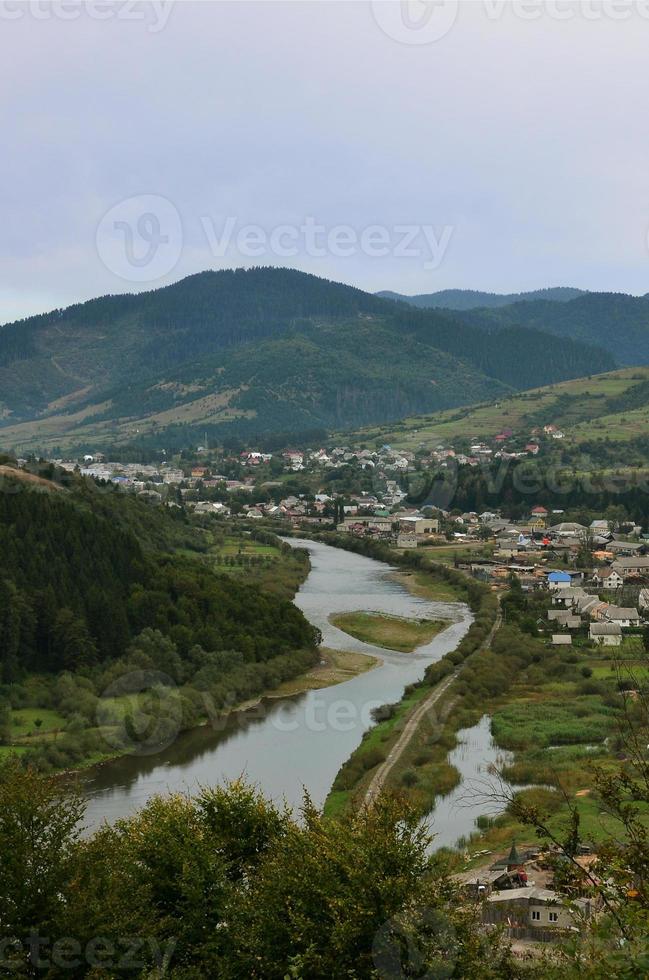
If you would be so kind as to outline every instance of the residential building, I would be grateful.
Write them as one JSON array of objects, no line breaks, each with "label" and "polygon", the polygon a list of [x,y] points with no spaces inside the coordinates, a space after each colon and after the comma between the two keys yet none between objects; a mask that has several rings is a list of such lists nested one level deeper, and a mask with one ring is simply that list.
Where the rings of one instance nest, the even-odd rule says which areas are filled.
[{"label": "residential building", "polygon": [[589,630],[589,636],[590,640],[599,645],[610,646],[620,646],[622,641],[622,631],[621,626],[617,623],[591,623]]},{"label": "residential building", "polygon": [[494,892],[486,898],[483,913],[483,923],[504,925],[506,933],[512,938],[537,939],[541,941],[550,941],[556,938],[557,930],[574,930],[580,918],[590,918],[593,913],[592,902],[587,899],[579,898],[573,901],[570,908],[564,898],[554,890],[530,886]]},{"label": "residential building", "polygon": [[619,624],[623,628],[629,628],[638,627],[642,624],[642,619],[637,609],[632,607],[620,607],[613,605],[609,605],[606,611],[605,616],[608,621]]},{"label": "residential building", "polygon": [[615,568],[611,566],[603,566],[594,570],[593,579],[594,583],[600,588],[608,590],[613,590],[619,588],[623,585],[623,578]]}]

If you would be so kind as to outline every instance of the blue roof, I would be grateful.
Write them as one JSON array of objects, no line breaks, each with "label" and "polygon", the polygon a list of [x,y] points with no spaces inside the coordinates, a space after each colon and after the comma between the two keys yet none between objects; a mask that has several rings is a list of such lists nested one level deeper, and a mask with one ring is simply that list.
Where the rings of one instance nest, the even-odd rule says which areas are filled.
[{"label": "blue roof", "polygon": [[555,582],[571,582],[571,577],[567,572],[559,571],[555,571],[548,574],[548,581]]}]

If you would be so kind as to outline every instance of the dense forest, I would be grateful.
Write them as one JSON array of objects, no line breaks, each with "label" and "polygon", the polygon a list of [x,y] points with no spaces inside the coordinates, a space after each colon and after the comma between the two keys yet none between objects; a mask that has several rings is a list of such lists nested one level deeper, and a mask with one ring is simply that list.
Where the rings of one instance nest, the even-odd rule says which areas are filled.
[{"label": "dense forest", "polygon": [[[33,467],[39,474],[3,475],[0,496],[0,746],[15,744],[11,713],[29,709],[56,712],[57,738],[20,742],[22,763],[46,770],[68,767],[129,750],[132,740],[130,687],[133,677],[143,680],[136,692],[140,710],[159,715],[160,727],[151,733],[151,750],[174,735],[304,672],[316,661],[319,635],[290,600],[291,588],[260,587],[245,578],[219,571],[215,559],[205,560],[207,530],[191,521],[181,508],[153,507],[138,499],[43,463]],[[300,578],[299,565],[309,566],[304,552],[291,552],[293,586]]]},{"label": "dense forest", "polygon": [[463,322],[490,331],[512,326],[537,329],[563,338],[571,338],[582,343],[597,345],[610,353],[619,365],[636,365],[649,363],[649,296],[636,297],[620,293],[587,293],[564,303],[557,303],[540,298],[534,301],[516,302],[509,306],[488,310],[474,310],[463,312],[461,318]]},{"label": "dense forest", "polygon": [[259,662],[313,643],[313,631],[292,603],[273,599],[248,586],[217,575],[190,559],[144,553],[134,535],[72,500],[65,491],[58,494],[26,491],[0,494],[0,659],[3,682],[17,680],[24,671],[74,670],[120,656],[136,636],[146,629],[155,629],[173,641],[182,658],[197,644],[208,653],[234,649],[242,652],[245,662]]}]

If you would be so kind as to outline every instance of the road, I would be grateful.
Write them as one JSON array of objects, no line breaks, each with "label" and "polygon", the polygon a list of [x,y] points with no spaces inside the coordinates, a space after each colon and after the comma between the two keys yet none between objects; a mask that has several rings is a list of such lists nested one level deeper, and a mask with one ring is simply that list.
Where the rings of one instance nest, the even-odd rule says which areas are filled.
[{"label": "road", "polygon": [[[378,767],[369,785],[363,801],[365,805],[371,804],[381,792],[390,773],[401,757],[421,722],[428,713],[443,696],[458,676],[466,662],[434,688],[431,692],[417,707],[408,719],[398,740],[392,748],[384,762]],[[499,604],[496,618],[492,627],[482,646],[481,651],[489,649],[502,620],[499,595]]]}]

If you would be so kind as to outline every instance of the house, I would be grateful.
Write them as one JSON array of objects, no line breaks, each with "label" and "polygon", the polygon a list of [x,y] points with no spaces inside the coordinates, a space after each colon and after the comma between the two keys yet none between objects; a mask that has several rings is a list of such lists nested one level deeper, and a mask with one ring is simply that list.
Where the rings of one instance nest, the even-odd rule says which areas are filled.
[{"label": "house", "polygon": [[591,522],[590,529],[592,531],[596,538],[606,541],[610,540],[612,536],[609,525],[609,522],[604,520],[595,520]]},{"label": "house", "polygon": [[606,548],[610,552],[616,557],[620,556],[637,557],[641,556],[644,552],[646,548],[646,542],[632,542],[613,539],[607,543]]},{"label": "house", "polygon": [[568,537],[582,539],[587,531],[585,526],[575,522],[562,522],[549,528],[547,533],[562,538]]},{"label": "house", "polygon": [[419,539],[416,534],[406,533],[398,533],[396,544],[398,548],[403,548],[408,549],[417,548]]},{"label": "house", "polygon": [[642,556],[636,557],[616,557],[610,566],[624,579],[630,576],[649,576],[649,557]]},{"label": "house", "polygon": [[609,566],[603,566],[594,570],[593,579],[594,583],[600,588],[608,590],[612,590],[620,588],[623,584],[623,578],[615,569]]},{"label": "house", "polygon": [[439,521],[436,519],[426,518],[416,515],[399,517],[399,526],[400,530],[409,534],[415,534],[420,535],[439,532]]},{"label": "house", "polygon": [[572,645],[572,636],[568,634],[552,634],[551,641],[552,645]]},{"label": "house", "polygon": [[586,614],[592,617],[593,611],[606,604],[601,603],[597,596],[587,595],[587,594],[577,599],[573,606],[573,610],[580,615]]},{"label": "house", "polygon": [[548,512],[547,509],[541,506],[535,506],[530,513],[530,527],[544,527],[548,516]]},{"label": "house", "polygon": [[641,610],[645,611],[649,609],[649,589],[644,588],[640,590],[638,602]]},{"label": "house", "polygon": [[514,937],[550,941],[555,938],[557,930],[575,930],[581,918],[590,918],[593,912],[591,900],[579,898],[572,901],[569,906],[559,893],[553,890],[531,886],[494,892],[486,898],[483,910],[483,922],[495,925],[504,925],[507,936]]},{"label": "house", "polygon": [[591,623],[589,630],[589,639],[598,645],[613,646],[620,646],[622,641],[622,631],[620,625],[616,623]]},{"label": "house", "polygon": [[558,589],[553,592],[552,601],[552,605],[562,605],[568,608],[573,607],[577,600],[586,596],[585,590],[578,588],[568,587]]},{"label": "house", "polygon": [[571,586],[571,577],[567,572],[561,571],[553,571],[548,574],[547,578],[548,588],[554,591],[555,590],[566,588]]},{"label": "house", "polygon": [[570,610],[556,609],[552,609],[547,611],[548,621],[557,623],[557,626],[565,627],[569,629],[578,629],[582,623],[581,617],[575,614]]},{"label": "house", "polygon": [[337,531],[342,532],[346,532],[359,528],[367,530],[372,530],[391,531],[394,523],[392,516],[387,517],[375,515],[359,515],[350,518],[346,518],[342,523],[337,526]]},{"label": "house", "polygon": [[605,618],[610,622],[617,623],[623,628],[628,628],[639,627],[642,622],[641,616],[636,608],[630,607],[620,607],[613,605],[609,605],[605,614]]}]

